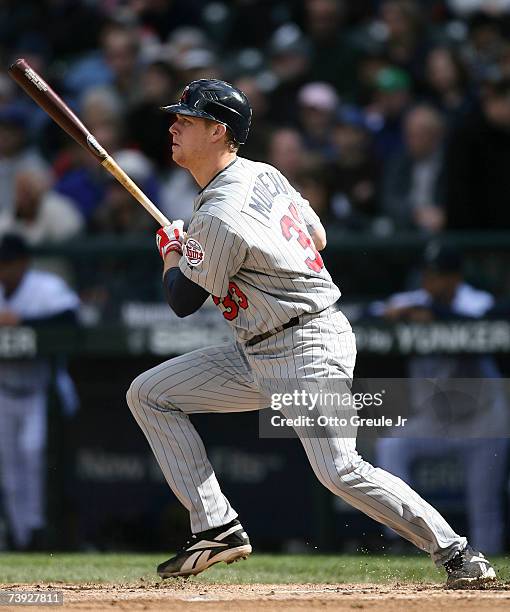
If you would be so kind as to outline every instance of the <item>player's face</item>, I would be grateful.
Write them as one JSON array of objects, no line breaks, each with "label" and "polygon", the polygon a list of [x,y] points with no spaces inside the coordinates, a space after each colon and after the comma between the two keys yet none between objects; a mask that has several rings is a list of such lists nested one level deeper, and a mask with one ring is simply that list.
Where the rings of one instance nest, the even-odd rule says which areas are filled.
[{"label": "player's face", "polygon": [[460,275],[455,273],[441,273],[430,270],[425,270],[422,277],[422,286],[436,301],[449,304],[455,293],[456,288],[462,279]]},{"label": "player's face", "polygon": [[193,168],[200,164],[202,159],[208,156],[210,145],[210,134],[211,122],[205,120],[197,117],[191,117],[183,115],[176,115],[176,119],[170,127],[169,131],[172,137],[172,159],[179,165],[185,168]]},{"label": "player's face", "polygon": [[12,261],[0,261],[0,283],[9,291],[17,287],[23,276],[26,270],[28,261],[24,259],[17,259]]}]

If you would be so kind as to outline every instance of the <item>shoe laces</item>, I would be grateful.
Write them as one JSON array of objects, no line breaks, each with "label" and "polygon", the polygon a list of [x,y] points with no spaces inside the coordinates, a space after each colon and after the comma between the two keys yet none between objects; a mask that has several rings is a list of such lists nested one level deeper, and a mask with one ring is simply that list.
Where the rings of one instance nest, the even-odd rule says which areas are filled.
[{"label": "shoe laces", "polygon": [[452,559],[443,564],[448,574],[450,574],[453,572],[462,568],[464,561],[464,554],[465,550],[457,552]]}]

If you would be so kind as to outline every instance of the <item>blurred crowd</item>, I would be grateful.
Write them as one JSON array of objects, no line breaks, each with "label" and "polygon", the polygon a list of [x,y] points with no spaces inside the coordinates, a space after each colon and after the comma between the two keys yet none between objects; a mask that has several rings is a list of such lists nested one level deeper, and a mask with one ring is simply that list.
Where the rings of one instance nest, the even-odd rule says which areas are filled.
[{"label": "blurred crowd", "polygon": [[[505,201],[510,188],[510,8],[509,0],[286,0],[25,0],[0,2],[0,56],[4,66],[22,56],[54,86],[97,138],[169,218],[189,218],[197,188],[189,174],[174,165],[170,157],[168,118],[158,107],[177,100],[185,84],[194,78],[217,77],[234,83],[249,95],[254,111],[251,135],[240,155],[269,162],[284,172],[316,209],[330,229],[388,235],[402,230],[434,235],[448,229],[510,229],[510,213]],[[68,239],[80,233],[137,235],[153,228],[152,218],[84,151],[38,109],[4,72],[0,77],[0,232],[20,231],[33,246]]]}]

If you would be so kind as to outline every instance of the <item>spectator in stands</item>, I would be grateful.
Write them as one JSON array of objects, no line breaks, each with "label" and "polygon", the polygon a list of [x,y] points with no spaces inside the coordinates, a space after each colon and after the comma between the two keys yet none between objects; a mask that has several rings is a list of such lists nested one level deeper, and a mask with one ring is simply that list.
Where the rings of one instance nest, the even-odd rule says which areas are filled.
[{"label": "spectator in stands", "polygon": [[[140,25],[143,31],[148,31],[157,35],[160,40],[164,40],[173,32],[178,29],[188,26],[192,26],[200,23],[201,19],[200,10],[200,3],[195,2],[191,2],[160,0],[145,0],[141,2],[138,0],[130,0],[126,3],[122,2],[121,4],[127,4],[133,16]],[[120,13],[117,6],[112,12],[112,17],[115,18]]]},{"label": "spectator in stands", "polygon": [[497,78],[485,82],[482,93],[481,112],[473,111],[451,136],[447,151],[445,172],[446,184],[447,229],[494,230],[510,229],[510,209],[507,204],[508,196],[510,192],[510,141],[510,78]]},{"label": "spectator in stands", "polygon": [[[91,224],[91,231],[99,233],[106,233],[127,235],[134,234],[146,234],[156,230],[157,226],[150,215],[129,193],[114,177],[109,177],[107,183],[104,196],[93,217]],[[158,204],[159,200],[158,195],[159,186],[151,163],[143,154],[137,151],[122,150],[115,155],[117,162],[151,200]]]},{"label": "spectator in stands", "polygon": [[218,63],[218,59],[212,51],[206,48],[198,48],[185,51],[174,61],[173,67],[177,76],[177,82],[180,84],[186,84],[194,80],[198,80],[204,78],[222,78],[222,71]]},{"label": "spectator in stands", "polygon": [[101,34],[101,44],[106,64],[111,71],[113,87],[126,107],[131,107],[139,98],[139,88],[132,85],[138,82],[141,76],[141,68],[139,54],[140,48],[138,39],[134,30],[117,24],[113,24],[106,27]]},{"label": "spectator in stands", "polygon": [[299,106],[299,124],[307,151],[315,153],[325,160],[334,158],[335,151],[331,136],[340,100],[333,86],[324,82],[311,82],[299,89],[297,101]]},{"label": "spectator in stands", "polygon": [[[32,36],[40,35],[39,45],[47,45],[48,51],[55,57],[64,58],[72,58],[95,49],[98,43],[98,33],[103,25],[104,19],[100,3],[66,0],[53,0],[49,2],[33,2],[29,4],[32,13],[33,27]],[[25,3],[25,14],[30,13]],[[36,70],[40,69],[30,62]],[[19,37],[19,30],[16,31]]]},{"label": "spectator in stands", "polygon": [[331,204],[330,200],[331,196],[327,181],[327,169],[324,163],[316,161],[309,164],[299,173],[296,183],[302,196],[309,201],[311,206],[325,224],[329,223]]},{"label": "spectator in stands", "polygon": [[250,137],[243,147],[242,156],[252,160],[262,161],[267,159],[268,147],[271,133],[274,128],[268,116],[269,106],[269,102],[268,97],[262,88],[259,79],[255,76],[249,76],[245,75],[234,80],[233,84],[239,89],[244,92],[250,101],[252,108],[252,119],[253,123],[256,128],[250,133]]},{"label": "spectator in stands", "polygon": [[105,171],[82,147],[73,143],[65,152],[65,159],[59,158],[56,163],[57,179],[55,186],[57,192],[71,199],[87,225],[92,217],[103,196],[108,177]]},{"label": "spectator in stands", "polygon": [[6,75],[0,75],[0,108],[2,109],[14,103],[15,103],[15,94],[17,93],[15,89],[15,82]]},{"label": "spectator in stands", "polygon": [[33,169],[19,170],[15,177],[15,199],[13,211],[4,211],[0,215],[0,233],[11,232],[16,232],[22,235],[29,244],[33,245],[57,242],[71,238],[83,229],[84,223],[72,200],[52,190],[52,175],[47,169]]},{"label": "spectator in stands", "polygon": [[[123,104],[118,92],[107,86],[90,87],[80,99],[80,115],[86,123],[89,129],[97,130],[104,124],[115,120],[122,121],[124,114]],[[106,143],[111,146],[111,142]]]},{"label": "spectator in stands", "polygon": [[210,49],[211,43],[205,31],[197,27],[189,26],[184,26],[175,29],[168,38],[161,49],[161,54],[160,58],[169,65],[173,65],[179,62],[179,59],[189,51],[195,49]]},{"label": "spectator in stands", "polygon": [[140,148],[143,153],[160,169],[168,168],[171,162],[169,151],[168,116],[159,109],[173,97],[175,88],[175,76],[169,64],[160,58],[147,64],[143,73],[140,84],[140,100],[129,113],[126,123],[128,134],[127,141]]},{"label": "spectator in stands", "polygon": [[336,159],[329,164],[328,173],[330,190],[332,195],[330,220],[340,220],[344,227],[354,229],[368,229],[377,213],[377,192],[379,177],[379,165],[373,153],[371,137],[365,116],[362,111],[354,107],[343,106],[338,114],[336,124],[333,130],[333,140],[337,152]]},{"label": "spectator in stands", "polygon": [[310,63],[310,77],[315,81],[323,81],[331,83],[344,100],[349,100],[355,98],[357,87],[357,64],[359,57],[359,52],[345,28],[346,4],[345,0],[305,0],[305,17],[304,21],[305,33],[311,46]]},{"label": "spectator in stands", "polygon": [[428,53],[425,64],[425,99],[443,113],[448,131],[452,130],[462,118],[474,105],[474,96],[468,85],[468,75],[467,70],[457,52],[452,47],[438,46],[431,49]]},{"label": "spectator in stands", "polygon": [[271,34],[277,23],[290,18],[291,5],[296,3],[285,3],[275,4],[274,0],[259,0],[255,1],[234,0],[228,4],[229,12],[224,14],[222,31],[225,37],[223,41],[227,48],[232,49],[236,51],[247,47],[252,48],[264,48]]},{"label": "spectator in stands", "polygon": [[451,11],[460,17],[465,17],[474,13],[478,13],[497,16],[499,17],[510,11],[510,4],[505,0],[495,0],[491,1],[485,0],[447,0],[446,4]]},{"label": "spectator in stands", "polygon": [[[55,160],[55,166],[59,177],[55,187],[58,192],[69,197],[75,202],[85,221],[89,223],[96,209],[104,197],[108,176],[104,169],[84,149],[72,142],[68,149],[63,152],[60,159]],[[124,134],[125,126],[116,95],[106,88],[95,88],[90,90],[84,98],[82,105],[82,115],[84,122],[104,148],[113,156],[121,149],[125,139]]]},{"label": "spectator in stands", "polygon": [[0,206],[0,212],[12,215],[14,207],[14,180],[17,170],[31,168],[38,169],[47,167],[47,165],[36,149],[31,147],[28,142],[27,123],[27,114],[13,104],[0,108],[0,191],[1,195]]},{"label": "spectator in stands", "polygon": [[[460,460],[465,472],[470,542],[492,554],[501,553],[504,547],[505,504],[504,500],[507,466],[508,440],[497,436],[508,430],[508,405],[498,366],[491,355],[431,355],[410,357],[408,368],[411,409],[410,420],[405,432],[396,437],[379,439],[376,446],[377,464],[401,477],[405,481],[412,485],[412,463],[419,458],[455,454]],[[371,305],[371,313],[393,321],[429,322],[461,318],[470,320],[482,318],[494,304],[493,296],[471,286],[463,279],[461,256],[454,249],[431,242],[425,253],[421,288],[392,296],[388,300]]]},{"label": "spectator in stands", "polygon": [[411,81],[409,75],[404,71],[393,66],[381,69],[376,75],[371,101],[366,109],[368,121],[374,133],[374,141],[375,151],[379,159],[383,162],[401,151],[403,147],[403,119],[412,102]]},{"label": "spectator in stands", "polygon": [[364,51],[359,61],[357,79],[359,84],[356,104],[361,107],[369,109],[373,103],[374,95],[378,74],[384,69],[390,68],[391,65],[386,58],[383,53],[372,49],[369,49]]},{"label": "spectator in stands", "polygon": [[412,0],[383,0],[380,9],[380,18],[386,32],[383,43],[385,55],[392,64],[403,69],[415,79],[420,78],[428,42],[420,3]]},{"label": "spectator in stands", "polygon": [[293,125],[298,125],[298,108],[295,102],[299,91],[310,79],[310,56],[311,50],[310,45],[299,28],[293,24],[285,24],[275,31],[270,41],[268,53],[271,74],[275,81],[274,87],[269,94],[269,102],[268,117],[270,121],[276,125],[283,123]]},{"label": "spectator in stands", "polygon": [[190,173],[179,167],[175,166],[162,175],[161,182],[160,199],[161,211],[170,219],[182,219],[186,226],[192,215],[194,202],[199,188]]},{"label": "spectator in stands", "polygon": [[91,88],[101,86],[109,86],[116,92],[123,105],[124,109],[128,109],[138,101],[139,93],[139,88],[134,86],[141,78],[140,43],[136,30],[129,26],[122,25],[118,23],[108,23],[100,33],[100,53],[88,55],[76,61],[71,67],[66,76],[65,83],[66,88],[79,98]]},{"label": "spectator in stands", "polygon": [[476,82],[482,81],[489,77],[497,65],[501,55],[507,45],[504,20],[500,16],[486,12],[474,12],[467,21],[469,31],[467,40],[462,46],[462,55],[468,67],[472,79]]},{"label": "spectator in stands", "polygon": [[[43,534],[46,523],[45,510],[45,454],[47,423],[47,394],[51,376],[50,362],[37,356],[18,360],[0,359],[0,479],[3,500],[9,524],[13,548],[19,550],[36,549],[44,546]],[[22,326],[41,327],[67,323],[75,323],[79,299],[60,278],[52,274],[31,269],[28,248],[24,240],[15,234],[5,234],[0,243],[0,328]]]},{"label": "spectator in stands", "polygon": [[416,229],[429,233],[439,232],[444,226],[445,221],[444,208],[444,168],[443,163],[444,123],[439,113],[432,106],[420,105],[408,111],[404,123],[404,151],[390,159],[385,168],[384,182],[382,192],[382,212],[392,220],[397,229]]},{"label": "spectator in stands", "polygon": [[296,129],[283,127],[275,130],[270,137],[268,158],[268,162],[282,172],[294,186],[298,183],[298,177],[305,167],[307,162],[307,157],[302,136]]}]

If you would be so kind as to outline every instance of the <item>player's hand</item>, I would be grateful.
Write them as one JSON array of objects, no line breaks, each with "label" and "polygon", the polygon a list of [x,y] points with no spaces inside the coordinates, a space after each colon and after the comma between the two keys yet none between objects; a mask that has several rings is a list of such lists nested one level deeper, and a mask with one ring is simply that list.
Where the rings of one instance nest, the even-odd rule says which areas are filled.
[{"label": "player's hand", "polygon": [[407,306],[388,306],[384,312],[383,317],[391,321],[403,320],[407,317],[409,312],[411,308]]},{"label": "player's hand", "polygon": [[15,326],[19,324],[21,318],[17,314],[12,311],[8,310],[2,310],[0,313],[0,326]]},{"label": "player's hand", "polygon": [[425,323],[433,321],[435,319],[434,314],[429,308],[423,307],[414,307],[409,310],[408,316],[408,320],[415,322],[421,323]]},{"label": "player's hand", "polygon": [[169,252],[174,251],[182,255],[182,246],[184,238],[183,224],[183,220],[175,220],[171,225],[165,226],[159,229],[156,234],[156,241],[158,249],[164,262],[166,256]]}]

